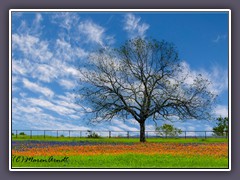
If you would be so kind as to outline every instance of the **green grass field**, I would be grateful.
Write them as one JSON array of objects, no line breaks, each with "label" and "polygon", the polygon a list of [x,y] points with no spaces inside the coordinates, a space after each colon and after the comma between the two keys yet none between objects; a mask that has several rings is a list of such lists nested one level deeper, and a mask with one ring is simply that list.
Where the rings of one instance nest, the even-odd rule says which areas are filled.
[{"label": "green grass field", "polygon": [[[68,161],[60,162],[19,162],[13,161],[12,167],[18,167],[22,168],[26,167],[31,168],[37,167],[42,168],[42,167],[61,168],[228,168],[228,158],[217,158],[217,159],[210,157],[195,157],[187,158],[183,156],[159,155],[147,155],[125,154],[123,155],[107,155],[85,156],[70,156]],[[35,161],[40,160],[44,160],[48,161],[49,157],[43,156],[34,157]],[[61,160],[65,157],[53,157],[57,160]]]},{"label": "green grass field", "polygon": [[[24,141],[28,140],[41,141],[59,141],[63,142],[65,141],[69,142],[74,141],[87,141],[94,142],[113,143],[135,143],[139,142],[139,138],[113,138],[102,138],[104,137],[98,138],[94,138],[80,137],[82,138],[76,137],[57,137],[59,138],[54,137],[50,137],[46,136],[45,138],[42,136],[36,136],[31,138],[30,136],[18,136],[18,138],[17,138],[14,136],[12,136],[12,140],[15,141]],[[164,138],[147,138],[146,141],[149,142],[161,142],[165,143],[168,142],[175,143],[173,142],[180,143],[202,143],[200,142],[207,143],[211,143],[228,142],[228,139],[226,138],[211,138],[213,137],[209,138]]]},{"label": "green grass field", "polygon": [[[55,161],[52,159],[49,160],[50,156],[38,156],[34,155],[30,160],[31,157],[25,156],[18,156],[12,153],[12,167],[15,168],[84,168],[224,168],[228,168],[228,158],[226,154],[222,157],[215,157],[208,155],[199,156],[199,155],[188,156],[188,157],[182,155],[154,154],[147,154],[145,153],[141,154],[127,153],[125,154],[118,154],[84,155],[74,155],[68,156],[68,160],[61,161],[65,156],[54,156]],[[77,142],[81,141],[86,142],[90,142],[98,143],[98,147],[101,148],[106,144],[113,144],[118,143],[123,144],[127,144],[131,143],[136,144],[140,143],[138,138],[73,138],[63,137],[59,138],[46,136],[45,138],[41,137],[34,137],[25,136],[21,137],[12,137],[12,141],[20,143],[24,141],[25,142],[69,142]],[[157,143],[192,144],[209,144],[213,148],[216,146],[213,144],[225,144],[226,147],[229,139],[223,138],[186,138],[188,139],[180,138],[150,138],[146,140],[150,148],[152,143]],[[214,149],[210,151],[214,152]]]}]

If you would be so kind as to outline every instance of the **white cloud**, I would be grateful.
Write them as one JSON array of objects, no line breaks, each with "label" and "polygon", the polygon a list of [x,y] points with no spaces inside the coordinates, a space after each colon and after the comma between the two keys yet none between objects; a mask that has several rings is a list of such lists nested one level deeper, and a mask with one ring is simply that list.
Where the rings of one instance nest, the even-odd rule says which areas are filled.
[{"label": "white cloud", "polygon": [[203,130],[208,131],[212,131],[213,129],[213,127],[209,125],[204,125],[205,129]]},{"label": "white cloud", "polygon": [[[80,74],[73,64],[68,63],[68,61],[76,61],[76,59],[81,58],[87,56],[87,52],[82,49],[78,47],[74,48],[68,43],[66,41],[57,39],[55,43],[55,46],[51,52],[50,51],[48,42],[42,41],[37,37],[27,35],[23,35],[13,34],[13,51],[20,51],[23,57],[20,59],[12,58],[12,65],[13,73],[20,75],[24,75],[25,76],[34,78],[43,82],[47,82],[49,83],[54,81],[52,80],[56,80],[60,85],[66,89],[70,89],[74,87],[74,80],[80,76]],[[73,80],[66,80],[70,78]],[[13,53],[13,57],[15,56]]]},{"label": "white cloud", "polygon": [[197,130],[196,129],[194,126],[188,126],[186,132],[187,130],[186,135],[187,136],[196,136],[196,132],[193,132]]},{"label": "white cloud", "polygon": [[221,94],[223,91],[228,90],[228,72],[227,70],[222,68],[217,65],[214,65],[211,69],[210,71],[202,70],[203,69],[197,70],[192,70],[189,65],[189,64],[184,61],[181,64],[181,69],[182,71],[180,75],[178,76],[187,77],[184,82],[187,84],[191,84],[193,83],[195,78],[200,74],[201,74],[204,79],[208,79],[211,83],[208,88],[209,88],[210,91],[215,94]]},{"label": "white cloud", "polygon": [[12,85],[13,85],[19,81],[19,80],[18,76],[12,76]]},{"label": "white cloud", "polygon": [[[45,99],[29,98],[27,94],[25,94],[20,98],[13,97],[12,102],[12,107],[13,107],[12,111],[13,115],[12,114],[13,119],[12,122],[14,127],[25,129],[51,129],[49,130],[55,129],[59,130],[63,129],[67,129],[71,130],[76,129],[84,130],[89,129],[84,126],[84,122],[80,116],[75,115],[75,111],[72,109],[74,104],[63,101],[52,100],[53,102],[49,101]],[[46,111],[52,111],[58,114],[57,116]],[[65,98],[71,96],[67,94]],[[81,119],[81,121],[78,120]]]},{"label": "white cloud", "polygon": [[145,35],[145,34],[149,27],[149,25],[145,23],[140,23],[141,19],[140,17],[136,17],[136,16],[132,14],[128,14],[125,16],[124,23],[124,30],[126,30],[129,34],[131,38],[133,38],[139,36],[143,38]]},{"label": "white cloud", "polygon": [[18,109],[19,110],[22,112],[27,113],[38,113],[42,112],[42,109],[37,107],[29,107],[19,106]]},{"label": "white cloud", "polygon": [[18,33],[20,34],[36,36],[40,36],[44,27],[41,23],[43,19],[42,15],[40,14],[42,13],[36,13],[35,17],[29,26],[25,20],[22,20],[20,25],[17,30]]},{"label": "white cloud", "polygon": [[124,131],[139,131],[139,128],[133,127],[134,126],[129,126],[121,120],[112,120],[112,123],[116,126],[122,129],[124,129]]},{"label": "white cloud", "polygon": [[23,14],[23,12],[12,12],[13,17],[15,17],[20,18]]},{"label": "white cloud", "polygon": [[122,129],[122,128],[114,126],[110,126],[106,129],[108,130],[117,131],[126,131]]},{"label": "white cloud", "polygon": [[[62,123],[56,123],[54,122],[52,127],[53,127],[55,128],[54,129],[61,130],[86,130],[84,131],[89,130],[89,128],[83,125],[75,125],[70,123],[66,123],[60,122]],[[75,132],[71,132],[71,133],[73,137],[73,133]],[[51,129],[53,129],[54,128],[50,128]],[[78,134],[79,136],[79,133]]]},{"label": "white cloud", "polygon": [[57,67],[49,64],[33,64],[32,72],[31,70],[30,72],[32,77],[37,78],[37,79],[42,81],[45,82],[50,82],[54,79],[57,79],[60,73],[60,72]]},{"label": "white cloud", "polygon": [[20,34],[29,34],[30,30],[28,26],[26,21],[24,20],[22,20],[19,27],[17,28],[17,32]]},{"label": "white cloud", "polygon": [[69,12],[61,12],[57,13],[54,13],[52,17],[52,22],[55,23],[56,23],[61,27],[69,31],[70,29],[75,27],[78,24],[79,18],[77,14],[72,12],[71,13]]},{"label": "white cloud", "polygon": [[75,84],[73,80],[65,79],[60,79],[58,82],[60,85],[66,89],[69,89],[70,90],[74,88],[75,86]]},{"label": "white cloud", "polygon": [[35,19],[33,21],[32,25],[30,29],[30,33],[34,35],[39,35],[37,36],[41,35],[41,32],[43,28],[43,25],[41,25],[42,20],[43,22],[43,18],[41,14],[41,13],[36,13]]},{"label": "white cloud", "polygon": [[75,48],[74,51],[75,52],[75,56],[79,58],[86,57],[88,54],[89,53],[84,50],[80,48]]},{"label": "white cloud", "polygon": [[187,129],[187,131],[195,131],[196,129],[196,127],[192,126],[188,126]]},{"label": "white cloud", "polygon": [[28,58],[33,60],[34,61],[48,62],[53,55],[49,50],[48,48],[48,44],[46,41],[42,41],[37,37],[30,35],[23,35],[13,34],[12,37],[12,43],[13,51],[17,50],[22,52],[25,58]]},{"label": "white cloud", "polygon": [[12,72],[16,74],[20,74],[23,75],[27,72],[26,69],[23,64],[21,60],[18,61],[14,59],[12,61]]},{"label": "white cloud", "polygon": [[[47,114],[43,112],[37,112],[39,111],[34,112],[32,111],[31,113],[29,112],[22,111],[21,115],[14,114],[14,118],[12,122],[13,126],[14,127],[18,127],[18,130],[23,129],[28,129],[35,130],[33,129],[40,130],[88,130],[89,128],[80,123],[78,124],[72,124],[72,122],[65,122],[58,118],[49,114]],[[74,135],[72,131],[70,135]],[[43,134],[43,132],[38,132],[39,133]],[[45,132],[48,133],[52,133],[50,132]],[[33,133],[37,133],[37,132],[33,132]],[[55,133],[53,132],[52,132],[53,134]]]},{"label": "white cloud", "polygon": [[73,101],[75,97],[75,95],[74,94],[69,92],[65,92],[64,95],[58,95],[58,98],[64,101],[73,102]]},{"label": "white cloud", "polygon": [[212,41],[215,43],[217,43],[221,41],[226,39],[227,37],[227,35],[219,35]]},{"label": "white cloud", "polygon": [[34,23],[36,24],[40,23],[43,19],[41,14],[39,13],[37,13],[35,18]]},{"label": "white cloud", "polygon": [[70,44],[63,40],[57,39],[56,44],[56,53],[55,55],[63,60],[71,61],[73,60],[72,57],[73,52],[72,49],[71,44]]},{"label": "white cloud", "polygon": [[135,126],[139,126],[139,123],[134,119],[130,119],[126,120],[129,121],[127,122]]},{"label": "white cloud", "polygon": [[23,81],[24,87],[34,92],[40,93],[48,97],[52,97],[54,94],[54,92],[48,88],[40,86],[39,84],[31,82],[28,80],[24,78],[23,77]]},{"label": "white cloud", "polygon": [[228,107],[226,106],[221,105],[217,105],[215,109],[214,108],[214,113],[217,117],[221,117],[219,116],[224,117],[228,117]]},{"label": "white cloud", "polygon": [[[69,84],[69,89],[73,87],[73,83],[76,79],[80,77],[80,73],[79,72],[74,65],[71,64],[61,59],[52,58],[52,59],[50,62],[41,64],[37,63],[33,63],[32,66],[33,67],[29,67],[30,73],[31,76],[38,79],[39,80],[45,82],[51,82],[54,80],[61,85],[66,88],[68,87],[63,83],[67,83],[68,86]],[[69,82],[67,82],[67,79],[69,79]]]},{"label": "white cloud", "polygon": [[44,99],[29,98],[27,99],[29,103],[30,103],[34,106],[38,106],[55,112],[59,114],[60,115],[67,115],[72,114],[76,111],[73,110],[60,105],[53,104],[53,103],[49,101]]},{"label": "white cloud", "polygon": [[66,65],[67,64],[63,64],[61,65],[63,72],[64,70],[64,73],[71,75],[77,78],[78,76],[79,78],[80,74],[79,72],[75,67]]},{"label": "white cloud", "polygon": [[153,125],[146,125],[145,129],[147,130],[145,131],[155,131],[155,126]]},{"label": "white cloud", "polygon": [[226,69],[224,69],[216,65],[212,68],[210,73],[208,73],[208,75],[210,79],[213,83],[212,82],[212,87],[210,87],[214,90],[213,91],[217,92],[219,94],[223,91],[227,90],[228,88],[228,70]]},{"label": "white cloud", "polygon": [[56,41],[55,54],[56,58],[58,58],[62,60],[69,61],[74,61],[78,58],[82,58],[87,56],[88,53],[86,52],[82,49],[78,47],[77,48],[73,47],[72,46],[69,42],[65,42],[67,41],[61,39],[57,39]]},{"label": "white cloud", "polygon": [[[57,100],[53,100],[54,103],[59,106],[65,107],[65,108],[73,110],[74,108],[74,110],[78,110],[81,109],[78,105],[74,103],[72,99],[68,99],[67,101]],[[70,111],[73,112],[75,111]]]},{"label": "white cloud", "polygon": [[74,119],[79,119],[82,118],[76,115],[70,115],[68,116]]},{"label": "white cloud", "polygon": [[89,21],[84,21],[80,23],[79,28],[80,33],[82,33],[87,36],[88,41],[93,42],[95,42],[103,46],[104,45],[103,41],[105,29],[101,26],[96,24],[91,21],[87,20]]}]

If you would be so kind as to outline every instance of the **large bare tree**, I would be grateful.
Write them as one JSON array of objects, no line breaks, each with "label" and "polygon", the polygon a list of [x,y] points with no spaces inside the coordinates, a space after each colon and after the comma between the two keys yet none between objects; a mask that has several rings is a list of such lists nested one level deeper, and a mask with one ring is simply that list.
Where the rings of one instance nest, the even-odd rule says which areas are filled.
[{"label": "large bare tree", "polygon": [[163,41],[159,41],[151,39],[146,39],[136,38],[128,41],[120,47],[116,49],[105,48],[91,54],[89,57],[87,65],[79,69],[81,74],[80,83],[80,88],[78,92],[79,98],[77,102],[85,106],[88,112],[93,113],[92,121],[97,122],[110,120],[116,116],[122,119],[134,118],[140,124],[140,142],[145,142],[145,123],[147,119],[155,121],[176,118],[180,120],[187,119],[208,119],[211,113],[211,109],[216,96],[209,89],[210,82],[202,77],[201,74],[193,76],[186,72],[184,72],[175,47],[173,44]]}]

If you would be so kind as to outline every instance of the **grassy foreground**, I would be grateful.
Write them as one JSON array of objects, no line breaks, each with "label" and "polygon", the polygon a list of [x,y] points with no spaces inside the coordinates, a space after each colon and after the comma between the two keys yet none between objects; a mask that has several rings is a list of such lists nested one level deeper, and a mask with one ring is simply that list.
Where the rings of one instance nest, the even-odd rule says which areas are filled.
[{"label": "grassy foreground", "polygon": [[[228,158],[216,158],[204,156],[199,157],[197,156],[189,158],[182,156],[160,155],[152,155],[126,154],[123,155],[104,155],[82,156],[71,156],[66,159],[62,156],[55,156],[54,159],[50,157],[40,156],[34,157],[34,159],[30,159],[24,158],[19,159],[20,162],[16,162],[16,159],[12,161],[12,167],[20,167],[25,168],[23,167],[33,168],[37,167],[40,168],[44,167],[53,168],[228,168]],[[41,161],[47,161],[45,162],[39,162]]]},{"label": "grassy foreground", "polygon": [[228,139],[224,138],[186,138],[188,139],[180,138],[151,138],[147,139],[147,143],[140,143],[138,138],[72,138],[62,138],[46,137],[32,138],[27,137],[23,138],[12,138],[13,142],[12,159],[12,168],[224,168],[228,168],[228,144]]},{"label": "grassy foreground", "polygon": [[[34,137],[30,138],[30,136],[24,136],[22,137],[17,137],[19,138],[13,137],[12,136],[12,140],[15,141],[24,141],[28,140],[35,141],[53,141],[66,142],[70,142],[75,141],[73,142],[84,141],[94,142],[105,143],[137,143],[139,142],[139,138],[87,138],[83,137],[81,138],[73,137],[67,138],[69,137],[57,137],[59,138],[53,137]],[[167,143],[165,142],[178,143],[211,143],[228,142],[228,139],[226,138],[214,138],[210,137],[212,138],[185,138],[147,138],[146,141],[149,142],[160,142]]]}]

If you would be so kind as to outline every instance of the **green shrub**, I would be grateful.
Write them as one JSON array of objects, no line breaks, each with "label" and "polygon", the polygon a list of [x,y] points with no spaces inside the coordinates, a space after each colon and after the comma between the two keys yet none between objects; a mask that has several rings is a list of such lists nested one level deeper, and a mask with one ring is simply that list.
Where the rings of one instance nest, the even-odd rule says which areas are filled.
[{"label": "green shrub", "polygon": [[156,131],[158,135],[163,136],[171,137],[175,137],[179,136],[182,132],[182,130],[174,127],[173,125],[167,124],[163,124],[162,126],[158,127],[155,128],[155,132]]},{"label": "green shrub", "polygon": [[100,138],[100,137],[97,133],[93,132],[90,131],[88,136],[86,137],[91,138]]},{"label": "green shrub", "polygon": [[20,132],[19,135],[27,135],[23,132]]}]

